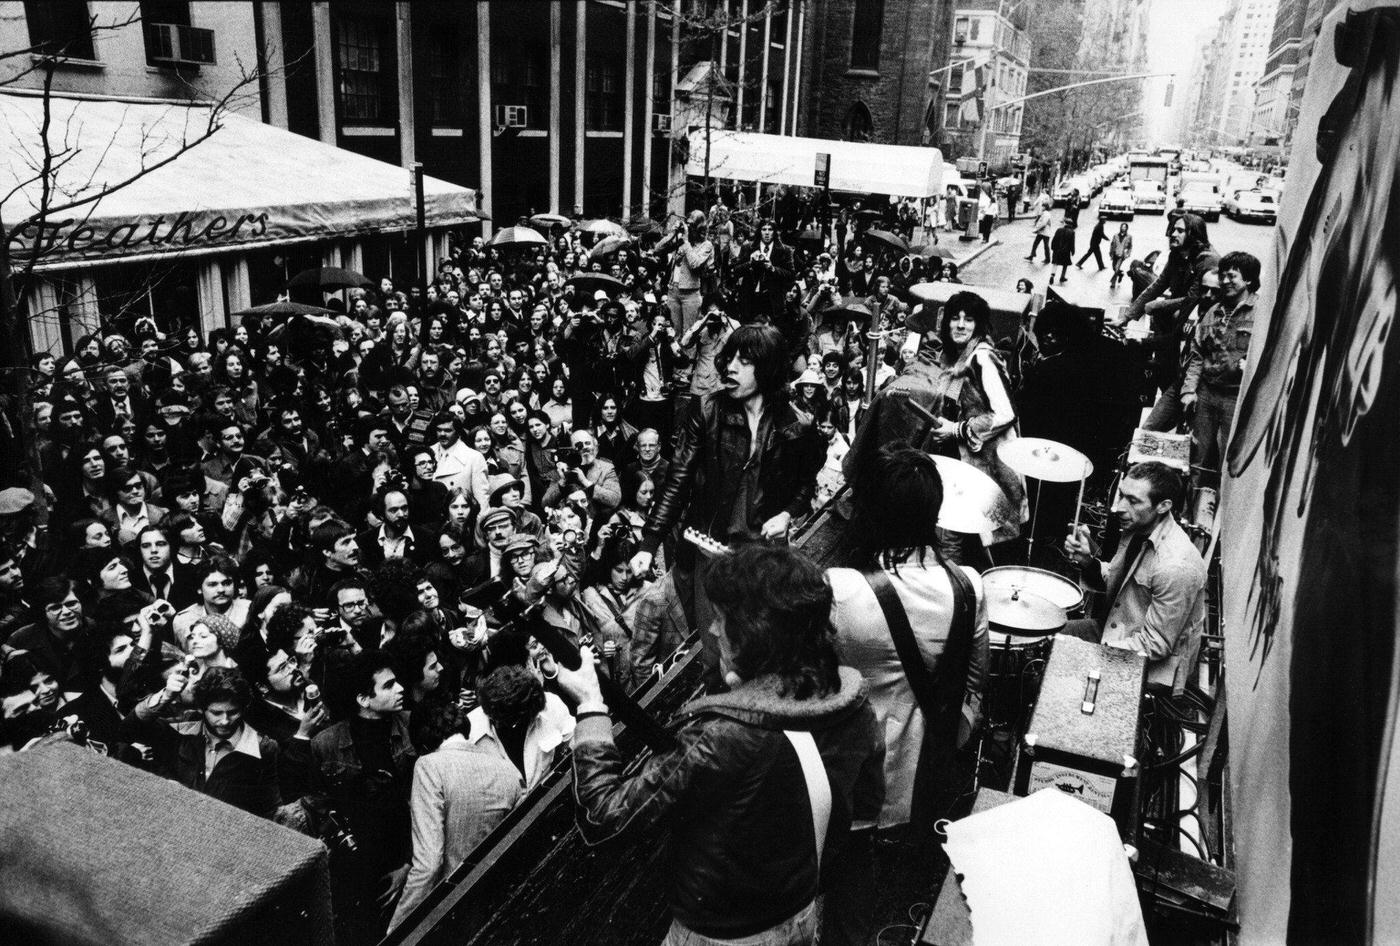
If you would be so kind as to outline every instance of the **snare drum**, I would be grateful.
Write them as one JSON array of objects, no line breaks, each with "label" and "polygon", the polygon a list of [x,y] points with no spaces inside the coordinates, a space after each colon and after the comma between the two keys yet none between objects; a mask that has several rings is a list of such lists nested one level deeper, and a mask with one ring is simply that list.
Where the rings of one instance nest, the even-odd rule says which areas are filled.
[{"label": "snare drum", "polygon": [[1056,573],[1044,569],[1022,566],[996,566],[981,574],[984,588],[1008,592],[1027,591],[1047,599],[1064,610],[1068,618],[1082,617],[1084,613],[1084,598],[1082,590],[1076,583]]}]

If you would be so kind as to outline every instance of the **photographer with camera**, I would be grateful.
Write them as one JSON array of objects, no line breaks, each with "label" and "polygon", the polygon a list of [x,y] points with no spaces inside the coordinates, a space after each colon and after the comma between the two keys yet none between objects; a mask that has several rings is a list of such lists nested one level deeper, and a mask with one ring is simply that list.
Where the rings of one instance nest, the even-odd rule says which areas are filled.
[{"label": "photographer with camera", "polygon": [[710,293],[705,298],[703,306],[703,318],[695,322],[678,340],[677,346],[691,361],[690,394],[699,397],[721,390],[723,386],[721,367],[717,363],[717,356],[739,323],[725,315],[726,299],[721,293]]},{"label": "photographer with camera", "polygon": [[686,333],[693,327],[701,312],[701,295],[707,280],[712,278],[716,257],[714,245],[706,236],[707,217],[703,211],[694,209],[683,223],[678,221],[670,235],[654,247],[658,255],[674,250],[666,283],[666,302],[674,331],[678,334]]},{"label": "photographer with camera", "polygon": [[617,508],[622,499],[621,487],[617,471],[611,462],[597,456],[597,440],[588,429],[576,429],[571,436],[572,451],[559,450],[556,455],[557,480],[551,484],[543,499],[543,505],[547,508],[555,507],[580,492],[587,504],[589,518],[593,520],[606,520]]}]

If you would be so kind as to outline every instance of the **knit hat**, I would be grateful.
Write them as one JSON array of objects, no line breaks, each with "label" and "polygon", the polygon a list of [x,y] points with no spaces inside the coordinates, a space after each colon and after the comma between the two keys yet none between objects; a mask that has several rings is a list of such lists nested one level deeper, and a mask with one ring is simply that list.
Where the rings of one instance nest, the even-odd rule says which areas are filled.
[{"label": "knit hat", "polygon": [[205,625],[217,638],[223,651],[229,654],[237,646],[241,633],[238,627],[226,616],[214,613],[207,613],[191,621],[191,627],[200,624]]}]

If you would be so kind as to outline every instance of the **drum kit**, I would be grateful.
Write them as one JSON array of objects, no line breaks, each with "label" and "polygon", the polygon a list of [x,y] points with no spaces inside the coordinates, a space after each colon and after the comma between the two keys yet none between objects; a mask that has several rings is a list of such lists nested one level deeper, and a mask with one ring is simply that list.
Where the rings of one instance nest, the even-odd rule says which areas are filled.
[{"label": "drum kit", "polygon": [[[1077,583],[1054,572],[1030,566],[1042,482],[1065,483],[1080,482],[1074,527],[1078,527],[1085,483],[1094,467],[1083,453],[1059,442],[1036,438],[1020,438],[1000,444],[997,455],[1013,471],[1036,482],[1026,566],[1002,565],[991,567],[981,576],[988,617],[990,664],[984,707],[990,729],[1020,730],[1035,699],[1034,689],[1055,634],[1063,629],[1070,617],[1082,617],[1085,612],[1084,593]],[[982,533],[998,527],[1007,502],[1002,491],[990,477],[970,465],[954,459],[935,457],[944,485],[944,502],[939,513],[939,527],[962,533]]]}]

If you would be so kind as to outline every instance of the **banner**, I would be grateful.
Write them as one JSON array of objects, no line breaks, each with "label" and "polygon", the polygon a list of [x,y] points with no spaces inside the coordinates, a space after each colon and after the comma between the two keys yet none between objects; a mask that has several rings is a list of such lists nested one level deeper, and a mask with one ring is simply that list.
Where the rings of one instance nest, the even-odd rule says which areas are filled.
[{"label": "banner", "polygon": [[1400,774],[1393,778],[1397,693],[1397,541],[1400,537],[1400,333],[1394,332],[1400,264],[1400,79],[1400,7],[1395,0],[1351,0],[1329,14],[1314,45],[1274,249],[1277,284],[1261,291],[1247,381],[1227,458],[1224,498],[1223,621],[1229,682],[1229,735],[1241,945],[1399,942]]}]

